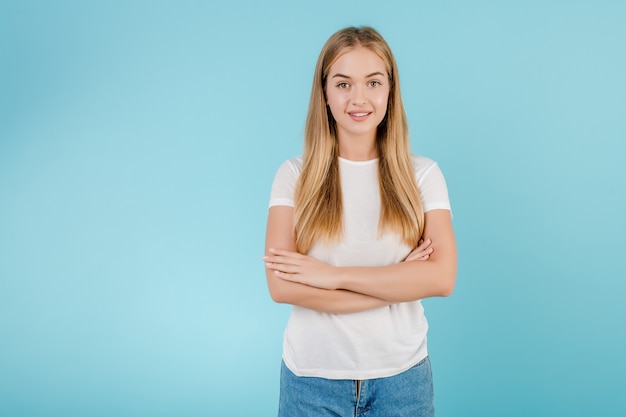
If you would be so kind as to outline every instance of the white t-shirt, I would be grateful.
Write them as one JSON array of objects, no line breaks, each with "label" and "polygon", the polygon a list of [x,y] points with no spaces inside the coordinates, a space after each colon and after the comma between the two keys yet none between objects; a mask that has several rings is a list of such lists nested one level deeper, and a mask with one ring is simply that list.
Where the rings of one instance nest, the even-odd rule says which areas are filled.
[{"label": "white t-shirt", "polygon": [[[357,380],[386,377],[396,375],[412,367],[427,356],[426,337],[428,326],[420,300],[349,314],[335,314],[323,313],[298,306],[293,307],[284,335],[283,348],[283,359],[288,368],[297,376],[310,376],[331,379],[348,379]],[[378,160],[354,161],[339,158],[340,179],[342,192],[344,237],[342,241],[329,244],[315,244],[307,254],[334,266],[383,266],[397,263],[403,260],[413,249],[403,243],[398,235],[386,233],[379,238],[380,198],[378,179]],[[420,191],[424,212],[437,209],[451,210],[445,180],[437,164],[428,158],[413,155],[413,162],[417,184]],[[269,206],[294,206],[293,196],[295,183],[302,169],[302,158],[298,157],[287,161],[280,167],[274,179]]]}]

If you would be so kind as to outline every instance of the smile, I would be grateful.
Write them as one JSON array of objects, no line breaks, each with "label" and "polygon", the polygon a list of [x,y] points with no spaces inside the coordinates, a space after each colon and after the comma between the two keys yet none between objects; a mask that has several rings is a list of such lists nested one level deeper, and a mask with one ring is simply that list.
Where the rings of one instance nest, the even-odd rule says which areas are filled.
[{"label": "smile", "polygon": [[348,114],[352,120],[356,121],[357,122],[361,122],[367,120],[372,113],[370,112],[349,112]]}]

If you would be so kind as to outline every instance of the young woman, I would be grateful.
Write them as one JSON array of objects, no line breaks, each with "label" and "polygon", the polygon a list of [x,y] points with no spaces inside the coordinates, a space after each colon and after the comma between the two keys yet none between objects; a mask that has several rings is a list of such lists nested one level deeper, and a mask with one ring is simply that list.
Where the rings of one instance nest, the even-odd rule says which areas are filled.
[{"label": "young woman", "polygon": [[316,66],[306,126],[303,156],[285,162],[277,172],[272,188],[267,228],[265,265],[269,290],[273,301],[294,305],[284,336],[279,409],[279,416],[434,416],[432,380],[426,342],[427,324],[420,300],[427,297],[450,295],[455,284],[457,257],[446,185],[442,173],[434,161],[410,153],[407,123],[401,97],[396,62],[386,42],[373,28],[351,26],[332,35],[323,48]]}]

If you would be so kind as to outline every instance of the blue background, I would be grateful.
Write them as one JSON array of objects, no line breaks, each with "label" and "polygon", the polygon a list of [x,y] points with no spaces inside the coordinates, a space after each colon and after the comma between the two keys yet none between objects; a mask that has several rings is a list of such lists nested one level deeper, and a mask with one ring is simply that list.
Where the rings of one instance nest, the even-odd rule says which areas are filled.
[{"label": "blue background", "polygon": [[624,248],[626,189],[626,2],[617,1],[319,1],[308,2],[82,1],[0,1],[0,416],[273,416],[276,412],[282,333],[290,307],[273,303],[267,292],[261,259],[269,188],[276,169],[286,159],[299,154],[314,65],[322,45],[333,32],[347,25],[372,24],[386,37],[398,60],[414,151],[439,161],[448,181],[460,254],[458,285],[452,297],[425,301],[431,328],[429,343],[435,378],[438,416],[626,416],[626,329]]}]

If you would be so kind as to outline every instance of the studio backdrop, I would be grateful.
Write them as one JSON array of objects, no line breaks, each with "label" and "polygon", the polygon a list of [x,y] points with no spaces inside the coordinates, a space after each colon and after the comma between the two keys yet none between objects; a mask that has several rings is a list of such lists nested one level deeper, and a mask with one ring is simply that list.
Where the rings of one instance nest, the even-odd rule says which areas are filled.
[{"label": "studio backdrop", "polygon": [[283,161],[300,154],[314,65],[322,45],[333,32],[349,25],[372,25],[387,39],[398,62],[413,151],[438,161],[448,183],[460,256],[456,290],[451,297],[425,300],[438,417],[626,416],[625,264],[626,156],[626,3],[622,1],[296,1],[0,1],[0,416],[276,416],[282,333],[291,307],[271,302],[261,260],[271,179]]}]

